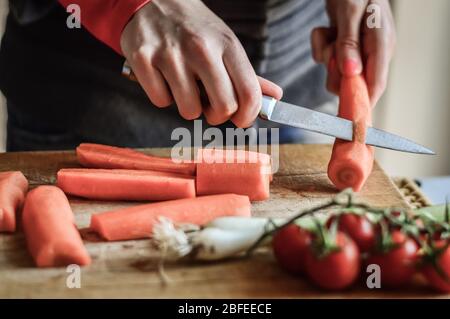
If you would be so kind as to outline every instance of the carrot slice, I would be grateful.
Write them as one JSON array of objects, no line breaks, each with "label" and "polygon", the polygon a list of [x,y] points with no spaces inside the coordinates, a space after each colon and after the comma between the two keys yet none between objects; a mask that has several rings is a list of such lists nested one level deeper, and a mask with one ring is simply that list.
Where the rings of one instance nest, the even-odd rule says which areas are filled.
[{"label": "carrot slice", "polygon": [[204,225],[218,217],[225,216],[245,216],[249,217],[251,214],[251,205],[247,196],[243,196],[231,194],[225,194],[221,195],[216,195],[147,204],[117,210],[93,215],[91,219],[91,229],[99,234],[108,241],[119,240],[125,240],[151,237],[153,227],[160,216],[167,217],[175,223],[189,223],[199,225]]},{"label": "carrot slice", "polygon": [[137,170],[109,169],[61,169],[57,175],[57,184],[65,193],[77,196],[91,199],[110,200],[135,200],[140,201],[149,200],[154,201],[169,200],[195,197],[195,178],[191,176],[164,172]]},{"label": "carrot slice", "polygon": [[76,150],[78,160],[81,165],[92,168],[119,169],[127,169],[150,170],[169,172],[188,175],[195,175],[196,164],[192,161],[179,163],[174,162],[171,158],[165,158],[148,155],[131,149],[91,143],[81,143]]},{"label": "carrot slice", "polygon": [[269,155],[265,154],[240,150],[199,149],[197,159],[197,175],[196,182],[198,195],[207,195],[229,193],[249,196],[250,200],[255,201],[260,201],[269,198],[270,188],[271,174],[270,170],[271,160]]},{"label": "carrot slice", "polygon": [[351,77],[343,77],[341,81],[340,95],[339,116],[347,119],[353,121],[354,125],[353,141],[349,142],[344,140],[336,139],[333,148],[331,157],[328,168],[328,175],[330,179],[337,188],[341,190],[350,187],[355,191],[360,191],[371,172],[373,167],[374,155],[374,148],[365,144],[366,134],[367,127],[371,125],[371,106],[366,83],[362,75]]},{"label": "carrot slice", "polygon": [[28,187],[28,181],[22,173],[18,171],[11,171],[9,172],[4,172],[0,173],[0,232],[14,232],[16,229],[16,215],[18,210],[22,207]]},{"label": "carrot slice", "polygon": [[38,267],[45,267],[66,266],[70,264],[85,265],[90,264],[91,260],[84,246],[79,233],[74,223],[74,216],[66,196],[60,189],[54,186],[41,186],[29,192],[26,198],[22,217],[22,221],[28,249]]}]

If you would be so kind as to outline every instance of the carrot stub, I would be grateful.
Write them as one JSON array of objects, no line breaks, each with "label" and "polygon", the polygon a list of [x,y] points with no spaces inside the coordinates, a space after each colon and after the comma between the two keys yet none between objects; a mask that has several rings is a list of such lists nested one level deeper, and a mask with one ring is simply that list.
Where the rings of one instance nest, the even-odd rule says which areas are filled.
[{"label": "carrot stub", "polygon": [[16,218],[18,210],[22,207],[28,187],[28,181],[22,173],[18,171],[11,171],[9,172],[1,172],[0,175],[0,232],[14,232],[16,229]]},{"label": "carrot stub", "polygon": [[192,161],[183,161],[182,163],[178,163],[169,158],[158,157],[145,154],[131,149],[111,146],[98,144],[83,143],[78,146],[76,150],[78,162],[83,166],[91,168],[116,169],[127,169],[150,170],[174,173],[194,176],[195,174],[196,164]]},{"label": "carrot stub", "polygon": [[175,223],[187,223],[199,225],[203,225],[208,223],[218,217],[225,216],[244,216],[249,217],[251,214],[251,205],[247,196],[236,195],[232,194],[225,194],[221,195],[216,195],[146,204],[93,215],[91,219],[91,229],[99,234],[105,239],[110,241],[117,240],[127,240],[151,237],[154,225],[158,222],[158,217],[163,216]]},{"label": "carrot stub", "polygon": [[67,194],[91,199],[108,200],[131,200],[142,201],[147,200],[154,201],[169,200],[195,197],[195,178],[191,176],[177,174],[164,172],[137,170],[107,169],[61,169],[57,175],[57,185]]},{"label": "carrot stub", "polygon": [[81,266],[90,264],[91,260],[84,246],[79,233],[74,223],[74,216],[66,196],[60,189],[55,186],[41,186],[29,192],[26,198],[22,217],[22,221],[28,249],[35,262],[38,267],[49,267],[66,266],[72,264],[76,264]]},{"label": "carrot stub", "polygon": [[353,141],[347,141],[336,139],[333,148],[331,157],[328,168],[328,175],[330,179],[337,188],[341,190],[350,187],[355,191],[360,191],[371,172],[373,167],[374,153],[373,147],[369,146],[365,144],[367,127],[371,125],[371,106],[366,83],[362,75],[351,77],[343,77],[341,81],[340,94],[340,100],[338,116],[353,121],[354,132],[353,133]]},{"label": "carrot stub", "polygon": [[259,201],[268,199],[270,194],[271,168],[271,160],[270,156],[266,154],[241,150],[201,149],[199,149],[197,157],[197,173],[196,177],[197,191],[197,195],[207,195],[229,193],[249,196],[251,201]]}]

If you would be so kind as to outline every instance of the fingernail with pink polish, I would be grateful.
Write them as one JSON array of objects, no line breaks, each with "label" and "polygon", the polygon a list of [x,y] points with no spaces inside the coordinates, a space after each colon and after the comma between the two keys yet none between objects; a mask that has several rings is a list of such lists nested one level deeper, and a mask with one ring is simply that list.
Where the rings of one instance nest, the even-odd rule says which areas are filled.
[{"label": "fingernail with pink polish", "polygon": [[351,76],[359,74],[358,66],[359,66],[356,60],[354,59],[348,58],[344,60],[343,71],[345,76]]}]

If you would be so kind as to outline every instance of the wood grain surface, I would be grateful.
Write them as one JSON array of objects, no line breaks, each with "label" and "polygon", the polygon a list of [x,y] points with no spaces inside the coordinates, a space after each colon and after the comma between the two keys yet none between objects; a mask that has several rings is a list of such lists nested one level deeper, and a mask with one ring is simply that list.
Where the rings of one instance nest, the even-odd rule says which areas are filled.
[{"label": "wood grain surface", "polygon": [[[397,291],[381,290],[368,290],[362,281],[348,291],[328,293],[316,289],[303,279],[292,276],[279,269],[270,251],[263,248],[257,251],[252,258],[240,258],[219,262],[200,263],[189,261],[165,264],[165,270],[170,282],[164,285],[158,272],[159,254],[152,248],[149,240],[124,241],[107,243],[87,238],[85,244],[94,261],[91,266],[83,268],[81,274],[81,289],[69,289],[66,284],[68,274],[65,268],[36,269],[26,250],[23,234],[19,231],[15,234],[0,234],[0,298],[43,298],[47,297],[70,298],[74,297],[89,298],[111,297],[116,298],[236,298],[257,297],[320,298],[339,297],[343,298],[416,297],[444,298],[449,296],[436,294],[427,289],[419,278],[409,287]],[[320,204],[334,196],[337,192],[327,177],[326,170],[331,151],[329,145],[282,145],[279,150],[279,170],[275,176],[269,201],[253,204],[252,212],[254,216],[288,217],[305,208]],[[32,186],[54,183],[57,170],[64,167],[78,167],[74,151],[59,152],[32,152],[0,154],[0,171],[19,170],[25,174]],[[359,197],[372,205],[383,207],[390,206],[407,207],[406,203],[393,183],[376,163],[372,174]],[[92,214],[137,203],[91,201],[71,198],[70,202],[76,217],[77,226],[82,229],[88,226]],[[145,149],[146,153],[168,156],[169,149]]]}]

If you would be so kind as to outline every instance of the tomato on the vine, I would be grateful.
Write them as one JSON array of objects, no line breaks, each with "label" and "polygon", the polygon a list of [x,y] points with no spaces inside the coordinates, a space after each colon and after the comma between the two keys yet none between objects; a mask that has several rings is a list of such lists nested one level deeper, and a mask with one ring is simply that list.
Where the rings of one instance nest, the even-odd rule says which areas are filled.
[{"label": "tomato on the vine", "polygon": [[392,247],[387,251],[376,252],[370,255],[367,260],[367,264],[375,264],[380,266],[381,274],[381,285],[388,287],[399,287],[409,282],[416,271],[416,264],[418,257],[417,253],[419,248],[415,240],[414,240],[399,230],[393,230],[390,235],[392,240]]},{"label": "tomato on the vine", "polygon": [[309,277],[315,284],[324,289],[335,290],[343,289],[349,287],[358,277],[360,270],[360,255],[358,247],[352,239],[342,232],[338,231],[335,238],[336,250],[332,250],[323,256],[318,256],[312,246],[308,251],[306,259],[306,271]]},{"label": "tomato on the vine", "polygon": [[437,255],[432,257],[433,259],[427,262],[422,270],[423,275],[424,275],[431,287],[438,291],[446,293],[450,293],[450,248],[444,240],[442,240],[435,243],[435,247],[443,249],[443,250],[438,252]]},{"label": "tomato on the vine", "polygon": [[355,242],[359,249],[361,253],[368,252],[374,248],[376,240],[376,231],[373,225],[366,217],[351,213],[344,213],[346,214],[332,216],[327,222],[327,226],[330,227],[333,222],[338,218],[338,229],[348,235]]},{"label": "tomato on the vine", "polygon": [[302,274],[305,269],[305,261],[306,253],[309,248],[311,241],[311,233],[295,224],[291,224],[284,227],[277,231],[273,237],[272,244],[275,257],[282,268],[294,274]]}]

